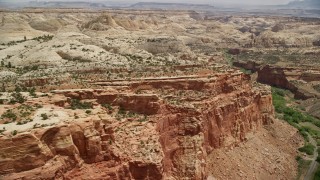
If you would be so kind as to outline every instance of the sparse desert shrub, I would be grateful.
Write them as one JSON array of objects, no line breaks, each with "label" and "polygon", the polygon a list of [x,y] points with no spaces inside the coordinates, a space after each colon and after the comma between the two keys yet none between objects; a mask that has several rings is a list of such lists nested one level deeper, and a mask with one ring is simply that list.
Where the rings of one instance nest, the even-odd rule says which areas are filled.
[{"label": "sparse desert shrub", "polygon": [[22,91],[22,88],[20,86],[16,85],[15,88],[15,90],[13,91],[17,92],[17,93]]},{"label": "sparse desert shrub", "polygon": [[35,92],[35,88],[34,87],[29,89],[28,90],[28,91],[30,95],[30,96],[34,97],[38,97],[37,96]]},{"label": "sparse desert shrub", "polygon": [[35,107],[39,109],[43,107],[43,106],[37,103],[36,102]]},{"label": "sparse desert shrub", "polygon": [[71,107],[69,108],[74,109],[92,109],[93,106],[92,103],[88,102],[81,102],[80,100],[76,99],[71,99],[70,105]]},{"label": "sparse desert shrub", "polygon": [[12,100],[11,98],[9,103],[11,104],[15,104],[16,102],[20,103],[24,103],[26,100],[26,99],[20,92],[16,92],[11,94]]},{"label": "sparse desert shrub", "polygon": [[13,136],[17,135],[18,131],[17,133],[17,130],[14,130],[12,133]]},{"label": "sparse desert shrub", "polygon": [[1,118],[5,118],[10,119],[13,121],[15,121],[17,119],[17,115],[11,110],[7,110],[6,112],[2,114]]},{"label": "sparse desert shrub", "polygon": [[11,62],[8,62],[7,68],[12,68],[12,66]]},{"label": "sparse desert shrub", "polygon": [[6,131],[5,127],[4,126],[2,130],[0,130],[0,134],[1,134]]},{"label": "sparse desert shrub", "polygon": [[87,52],[91,50],[84,48],[82,48],[83,53],[84,52]]},{"label": "sparse desert shrub", "polygon": [[44,113],[40,115],[42,118],[42,120],[47,120],[48,119],[48,115]]},{"label": "sparse desert shrub", "polygon": [[320,84],[314,86],[313,87],[316,91],[320,93]]},{"label": "sparse desert shrub", "polygon": [[28,119],[26,120],[17,122],[17,125],[23,125],[33,121],[32,119]]},{"label": "sparse desert shrub", "polygon": [[113,110],[112,106],[109,104],[102,104],[102,107],[106,108],[111,111],[112,110]]},{"label": "sparse desert shrub", "polygon": [[118,113],[118,114],[123,116],[127,113],[126,112],[123,107],[120,107]]},{"label": "sparse desert shrub", "polygon": [[49,41],[53,39],[53,36],[51,35],[44,35],[42,36],[36,37],[31,40],[35,40],[40,42],[43,41],[41,42],[45,42]]},{"label": "sparse desert shrub", "polygon": [[300,161],[302,159],[301,156],[296,156],[296,161]]}]

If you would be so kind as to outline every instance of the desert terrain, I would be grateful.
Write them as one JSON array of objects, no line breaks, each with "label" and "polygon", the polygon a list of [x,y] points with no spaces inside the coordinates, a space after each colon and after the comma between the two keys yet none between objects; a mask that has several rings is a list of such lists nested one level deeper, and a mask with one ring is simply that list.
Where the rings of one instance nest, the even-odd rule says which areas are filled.
[{"label": "desert terrain", "polygon": [[186,10],[156,10],[112,9],[106,10],[35,8],[26,8],[19,10],[1,10],[0,15],[0,91],[0,179],[173,179],[266,179],[313,179],[318,168],[317,158],[320,141],[320,66],[319,62],[320,48],[320,19],[311,18],[258,15],[219,15],[215,13]]}]

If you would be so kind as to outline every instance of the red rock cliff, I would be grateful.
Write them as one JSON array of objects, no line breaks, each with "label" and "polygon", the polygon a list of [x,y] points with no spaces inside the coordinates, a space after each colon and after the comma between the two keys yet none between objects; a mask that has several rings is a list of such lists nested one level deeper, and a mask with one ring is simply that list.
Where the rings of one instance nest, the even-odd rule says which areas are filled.
[{"label": "red rock cliff", "polygon": [[[204,179],[208,176],[206,165],[207,155],[215,148],[235,146],[246,140],[246,135],[257,131],[264,125],[272,123],[274,115],[270,90],[266,87],[252,87],[249,76],[237,72],[217,74],[207,77],[153,80],[135,83],[128,86],[133,89],[145,87],[150,93],[151,89],[153,94],[148,95],[119,93],[102,90],[75,90],[54,92],[59,96],[63,95],[69,98],[83,99],[97,102],[94,108],[101,108],[100,104],[108,103],[114,106],[120,106],[126,110],[142,114],[148,115],[148,122],[136,121],[132,118],[126,118],[120,121],[106,113],[101,113],[84,120],[78,120],[42,129],[38,129],[11,137],[4,136],[0,138],[0,174],[7,179],[22,178],[32,179],[41,176],[48,179],[63,177],[67,179],[84,178],[89,178],[98,171],[93,169],[91,164],[101,169],[94,178],[114,179]],[[63,101],[60,106],[67,105],[67,101]],[[169,98],[175,98],[174,102]]]},{"label": "red rock cliff", "polygon": [[223,147],[236,145],[246,139],[246,133],[253,133],[263,126],[273,122],[273,113],[272,99],[269,91],[252,88],[249,82],[249,77],[242,74],[234,74],[232,75],[222,75],[205,82],[202,91],[206,90],[212,95],[200,102],[193,103],[198,108],[179,108],[166,105],[158,121],[158,129],[160,136],[160,141],[165,155],[163,163],[164,171],[168,179],[172,178],[203,179],[207,177],[206,166],[206,157],[213,149]]}]

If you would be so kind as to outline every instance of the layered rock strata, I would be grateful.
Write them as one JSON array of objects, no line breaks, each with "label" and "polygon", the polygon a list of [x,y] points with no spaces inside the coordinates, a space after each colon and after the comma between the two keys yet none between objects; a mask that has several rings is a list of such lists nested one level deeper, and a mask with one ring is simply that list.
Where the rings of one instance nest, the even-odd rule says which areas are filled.
[{"label": "layered rock strata", "polygon": [[[138,114],[136,118],[130,116],[118,118],[109,114],[110,110],[100,113],[89,115],[85,118],[75,119],[63,121],[59,124],[40,129],[35,129],[13,136],[8,135],[0,137],[0,173],[3,178],[8,179],[22,178],[33,179],[40,177],[45,179],[56,178],[74,179],[79,178],[90,178],[90,168],[82,168],[91,165],[102,168],[97,178],[110,179],[204,179],[208,177],[206,163],[208,155],[215,149],[225,147],[233,147],[246,140],[247,135],[257,132],[260,128],[273,122],[274,113],[270,91],[266,86],[260,86],[252,87],[249,76],[238,72],[219,73],[208,77],[202,77],[148,80],[137,82],[124,82],[124,88],[122,92],[99,89],[95,90],[69,90],[55,91],[51,97],[57,97],[58,101],[54,101],[57,107],[67,107],[71,99],[76,99],[93,102],[95,109],[107,104],[113,107],[118,107],[129,112]],[[134,91],[138,89],[149,93],[134,94]],[[89,171],[85,174],[81,173]]]}]

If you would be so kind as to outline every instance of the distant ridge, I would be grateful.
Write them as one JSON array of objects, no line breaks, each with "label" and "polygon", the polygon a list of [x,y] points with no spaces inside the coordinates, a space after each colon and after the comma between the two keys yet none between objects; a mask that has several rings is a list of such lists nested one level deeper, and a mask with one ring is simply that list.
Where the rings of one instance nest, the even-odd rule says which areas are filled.
[{"label": "distant ridge", "polygon": [[130,8],[145,9],[156,9],[171,10],[175,10],[173,9],[180,10],[210,10],[214,8],[214,6],[207,4],[198,4],[180,3],[165,3],[147,2],[140,2],[130,6]]},{"label": "distant ridge", "polygon": [[287,7],[295,8],[308,9],[320,9],[320,0],[305,0],[303,1],[293,1],[289,3],[288,3]]},{"label": "distant ridge", "polygon": [[30,1],[28,5],[34,7],[43,7],[58,8],[62,8],[60,7],[67,8],[104,8],[106,7],[105,4],[101,3],[94,2],[76,1],[70,1],[72,2],[64,1],[45,1],[41,2],[37,1]]}]

